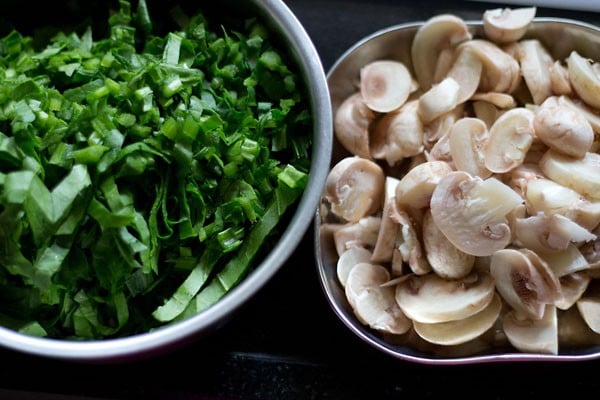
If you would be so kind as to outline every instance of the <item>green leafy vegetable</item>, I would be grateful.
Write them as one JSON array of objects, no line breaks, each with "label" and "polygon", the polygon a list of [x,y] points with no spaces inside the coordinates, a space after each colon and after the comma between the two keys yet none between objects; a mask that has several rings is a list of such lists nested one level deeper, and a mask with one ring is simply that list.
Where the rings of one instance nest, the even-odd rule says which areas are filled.
[{"label": "green leafy vegetable", "polygon": [[82,340],[124,336],[149,330],[197,313],[217,302],[250,272],[257,257],[276,239],[279,225],[306,186],[309,161],[311,115],[294,65],[257,19],[249,19],[231,27],[209,19],[201,12],[190,17],[177,10],[178,28],[159,33],[143,0],[134,7],[126,0],[118,1],[118,10],[108,17],[108,36],[96,39],[90,27],[81,33],[63,31],[48,39],[41,48],[33,46],[37,41],[14,30],[0,40],[0,261],[0,323],[31,335]]}]

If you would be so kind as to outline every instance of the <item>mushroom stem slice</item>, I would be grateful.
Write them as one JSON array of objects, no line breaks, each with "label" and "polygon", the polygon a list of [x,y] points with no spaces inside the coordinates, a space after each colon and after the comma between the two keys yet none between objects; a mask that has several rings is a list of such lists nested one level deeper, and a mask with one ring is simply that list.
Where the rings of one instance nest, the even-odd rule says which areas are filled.
[{"label": "mushroom stem slice", "polygon": [[418,112],[424,124],[426,124],[454,109],[460,102],[459,96],[461,93],[461,86],[453,77],[446,77],[439,83],[433,85],[433,86],[418,98]]},{"label": "mushroom stem slice", "polygon": [[491,256],[495,251],[506,247],[511,240],[511,234],[506,215],[516,207],[523,202],[522,197],[508,186],[493,177],[484,180],[473,176],[463,171],[454,171],[442,178],[434,190],[430,202],[431,213],[435,223],[448,239],[452,243],[463,252],[477,256]]},{"label": "mushroom stem slice", "polygon": [[495,292],[494,282],[489,273],[482,271],[475,271],[465,277],[457,280],[446,280],[433,273],[420,276],[413,275],[396,286],[395,299],[407,317],[415,321],[423,323],[437,323],[460,320],[480,312],[492,301]]},{"label": "mushroom stem slice", "polygon": [[500,314],[502,306],[502,302],[498,294],[494,294],[492,301],[482,310],[470,316],[460,320],[437,323],[422,323],[417,321],[413,321],[413,325],[415,330],[418,335],[429,342],[445,346],[463,344],[480,336],[493,327]]},{"label": "mushroom stem slice", "polygon": [[526,32],[537,11],[536,7],[523,7],[514,9],[508,8],[498,8],[486,10],[483,15],[483,24],[484,32],[487,38],[496,43],[501,44],[515,42],[521,39]]},{"label": "mushroom stem slice", "polygon": [[514,347],[523,352],[551,354],[558,354],[558,327],[557,310],[555,306],[551,305],[545,305],[542,319],[536,319],[523,318],[513,311],[511,311],[504,315],[502,325],[505,333],[509,341]]},{"label": "mushroom stem slice", "polygon": [[432,85],[438,58],[440,53],[445,49],[451,49],[461,42],[469,40],[472,36],[467,25],[464,20],[457,16],[449,14],[443,14],[432,17],[419,27],[413,39],[411,46],[411,57],[416,78],[422,90],[427,91]]},{"label": "mushroom stem slice", "polygon": [[412,77],[407,67],[401,62],[393,60],[377,60],[369,63],[360,69],[360,91],[364,102],[372,111],[384,113],[392,111],[402,106],[408,98],[412,88]]}]

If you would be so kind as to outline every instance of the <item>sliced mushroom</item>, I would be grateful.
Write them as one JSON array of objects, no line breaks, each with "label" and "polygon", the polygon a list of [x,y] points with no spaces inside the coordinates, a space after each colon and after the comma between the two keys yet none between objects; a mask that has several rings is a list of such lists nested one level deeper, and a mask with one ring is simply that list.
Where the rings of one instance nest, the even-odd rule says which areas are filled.
[{"label": "sliced mushroom", "polygon": [[539,164],[541,169],[546,176],[556,182],[572,189],[584,196],[593,200],[600,200],[600,154],[588,152],[580,159],[576,159],[550,149],[543,156]]},{"label": "sliced mushroom", "polygon": [[486,125],[482,120],[471,117],[465,117],[456,121],[451,130],[449,139],[450,153],[457,170],[461,170],[467,172],[472,175],[487,178],[493,173],[485,167],[484,148],[489,136],[489,132]]},{"label": "sliced mushroom", "polygon": [[484,92],[497,92],[512,93],[518,86],[521,80],[521,70],[519,64],[515,58],[490,41],[481,39],[472,39],[462,43],[457,47],[457,51],[462,51],[467,48],[474,52],[478,57],[482,63],[483,69],[478,90]]},{"label": "sliced mushroom", "polygon": [[384,263],[391,262],[397,236],[399,233],[400,225],[395,222],[392,218],[392,207],[394,207],[396,188],[399,182],[399,179],[389,176],[386,177],[385,192],[385,200],[384,202],[380,228],[377,236],[377,240],[374,248],[371,261],[375,263]]},{"label": "sliced mushroom", "polygon": [[549,97],[553,95],[552,88],[551,75],[550,71],[554,62],[554,60],[539,40],[535,39],[528,39],[519,42],[519,59],[521,71],[523,78],[535,104],[541,104]]},{"label": "sliced mushroom", "polygon": [[371,262],[372,252],[366,248],[362,247],[351,247],[340,254],[336,264],[336,274],[342,287],[346,287],[346,282],[351,269],[356,265],[360,263],[367,263]]},{"label": "sliced mushroom", "polygon": [[600,223],[600,202],[596,201],[594,202],[590,201],[574,190],[545,178],[538,178],[527,182],[524,191],[523,196],[525,197],[529,213],[533,215],[542,212],[547,215],[560,214],[572,220],[583,227],[591,231]]},{"label": "sliced mushroom", "polygon": [[471,103],[473,108],[473,116],[483,121],[488,129],[491,127],[496,120],[503,112],[499,109],[493,104],[487,101],[481,100],[476,100]]},{"label": "sliced mushroom", "polygon": [[[447,141],[447,137],[455,121],[462,117],[464,107],[463,105],[459,105],[451,111],[438,117],[424,126],[424,140],[425,150],[429,151],[433,158],[437,160],[447,160],[444,156],[445,151],[436,150],[437,147],[440,147],[440,142]],[[447,155],[449,159],[449,154],[447,154]]]},{"label": "sliced mushroom", "polygon": [[554,95],[564,95],[569,96],[572,94],[573,90],[570,82],[567,68],[562,64],[560,60],[555,60],[550,69],[550,74],[551,90]]},{"label": "sliced mushroom", "polygon": [[600,108],[600,78],[593,69],[591,60],[582,57],[577,51],[573,50],[566,60],[570,82],[574,90],[583,101],[594,108]]},{"label": "sliced mushroom", "polygon": [[373,249],[377,240],[379,229],[380,231],[381,219],[382,218],[374,216],[367,216],[354,223],[349,223],[337,229],[333,233],[333,238],[338,256],[342,254],[353,247],[362,247],[370,249]]},{"label": "sliced mushroom", "polygon": [[525,247],[537,252],[550,253],[567,249],[569,245],[574,244],[578,245],[595,240],[596,236],[570,219],[559,214],[549,215],[542,213],[538,214],[516,219],[514,227],[516,239]]},{"label": "sliced mushroom", "polygon": [[485,36],[492,41],[500,44],[514,42],[519,40],[523,37],[536,14],[536,7],[524,7],[515,9],[505,8],[498,8],[486,10],[483,14],[483,25]]},{"label": "sliced mushroom", "polygon": [[412,220],[409,216],[407,212],[394,206],[394,210],[391,214],[391,218],[400,225],[399,233],[396,238],[396,248],[403,262],[408,264],[412,272],[418,275],[423,275],[431,272],[431,267],[424,256],[419,236]]},{"label": "sliced mushroom", "polygon": [[545,260],[548,265],[553,272],[559,279],[566,276],[582,271],[588,270],[590,268],[589,264],[577,246],[571,243],[566,249],[559,251],[549,252],[543,252],[539,251],[537,252],[541,258]]},{"label": "sliced mushroom", "polygon": [[360,69],[360,90],[364,103],[373,111],[384,113],[392,111],[402,106],[408,98],[412,88],[412,77],[408,69],[402,62],[393,60],[377,60],[369,63]]},{"label": "sliced mushroom", "polygon": [[412,322],[406,317],[398,306],[395,300],[395,288],[381,285],[389,280],[389,274],[386,268],[379,265],[364,263],[358,263],[350,272],[347,280],[346,293],[349,302],[353,307],[354,313],[362,323],[376,330],[394,334],[402,334],[408,331],[412,326]]},{"label": "sliced mushroom", "polygon": [[428,262],[434,272],[441,277],[447,279],[459,279],[465,277],[472,271],[475,261],[475,257],[460,250],[449,241],[434,223],[430,211],[426,211],[423,221],[423,245]]},{"label": "sliced mushroom", "polygon": [[507,249],[497,250],[491,257],[490,273],[495,282],[496,289],[508,305],[519,314],[531,319],[538,320],[542,318],[545,305],[554,303],[560,296],[560,283],[547,264],[533,253],[525,249]]},{"label": "sliced mushroom", "polygon": [[412,275],[396,286],[395,299],[407,317],[415,321],[423,323],[437,323],[460,320],[476,314],[489,305],[495,294],[493,278],[487,273],[482,271],[474,271],[466,277],[456,280],[446,280],[433,273],[420,276]]},{"label": "sliced mushroom", "polygon": [[485,164],[486,168],[495,173],[505,173],[517,167],[522,164],[528,151],[531,146],[535,134],[533,126],[534,113],[530,110],[525,108],[514,108],[507,111],[498,118],[490,128],[490,135],[485,147]]},{"label": "sliced mushroom", "polygon": [[491,302],[484,308],[480,311],[468,317],[459,320],[437,323],[425,323],[413,321],[414,328],[417,334],[429,342],[441,345],[448,346],[462,344],[474,339],[482,335],[494,325],[500,314],[502,302],[498,294],[494,294]]},{"label": "sliced mushroom", "polygon": [[535,112],[533,123],[537,137],[549,147],[558,152],[577,158],[582,158],[591,149],[595,136],[594,132],[590,124],[583,114],[575,109],[567,106],[558,104],[553,98],[552,102],[544,102]]},{"label": "sliced mushroom", "polygon": [[558,104],[568,106],[582,113],[586,119],[587,119],[595,133],[600,134],[600,115],[597,114],[595,110],[584,103],[580,100],[574,99],[567,96],[562,95],[557,97]]},{"label": "sliced mushroom", "polygon": [[564,343],[566,347],[577,347],[595,345],[600,344],[600,335],[592,331],[582,317],[577,307],[572,307],[566,310],[557,309],[558,323],[558,331],[559,343]]},{"label": "sliced mushroom", "polygon": [[415,208],[421,208],[428,207],[433,191],[442,178],[452,172],[452,169],[448,163],[444,161],[429,161],[418,165],[407,172],[400,180],[396,188],[395,198],[399,209],[408,206]]},{"label": "sliced mushroom", "polygon": [[513,96],[507,93],[495,92],[477,92],[471,96],[470,100],[475,101],[484,101],[492,104],[496,107],[502,109],[510,109],[518,106]]},{"label": "sliced mushroom", "polygon": [[413,39],[411,46],[411,57],[416,78],[422,90],[427,91],[434,83],[433,79],[439,55],[444,49],[453,48],[458,44],[472,38],[472,36],[465,21],[459,17],[449,14],[444,14],[432,17],[419,27]]},{"label": "sliced mushroom", "polygon": [[581,299],[587,288],[591,280],[590,276],[584,272],[577,272],[562,276],[559,280],[561,285],[560,296],[555,302],[556,307],[561,310],[567,310],[577,303],[577,301]]},{"label": "sliced mushroom", "polygon": [[456,59],[452,65],[446,76],[454,79],[459,84],[460,88],[456,102],[459,104],[463,103],[472,97],[479,85],[483,67],[482,63],[477,55],[469,48],[465,48],[458,52]]},{"label": "sliced mushroom", "polygon": [[578,300],[576,304],[579,311],[584,320],[591,330],[597,333],[600,333],[600,297],[585,296]]},{"label": "sliced mushroom", "polygon": [[503,318],[503,329],[510,343],[517,349],[524,352],[551,354],[558,354],[558,323],[556,306],[546,304],[542,319],[535,319],[523,318],[512,311],[507,313]]},{"label": "sliced mushroom", "polygon": [[334,132],[337,139],[345,149],[354,155],[369,159],[371,158],[369,146],[369,126],[375,117],[375,113],[367,107],[359,93],[354,93],[348,97],[341,103],[334,116]]},{"label": "sliced mushroom", "polygon": [[346,221],[355,222],[368,215],[375,213],[383,206],[385,183],[385,176],[381,167],[373,161],[357,156],[343,158],[333,166],[327,177],[324,195],[331,205],[331,211],[336,215]]},{"label": "sliced mushroom", "polygon": [[424,123],[426,124],[438,117],[453,110],[459,104],[459,95],[461,92],[461,88],[458,82],[453,77],[446,77],[439,83],[435,84],[418,98],[418,113]]},{"label": "sliced mushroom", "polygon": [[370,144],[371,156],[375,159],[385,159],[390,166],[394,165],[398,162],[407,158],[415,156],[422,153],[424,147],[423,143],[424,131],[424,127],[418,112],[418,100],[412,100],[407,102],[397,110],[384,114],[373,126]]},{"label": "sliced mushroom", "polygon": [[487,256],[492,254],[497,250],[504,248],[511,241],[511,234],[506,215],[523,201],[519,195],[505,184],[492,177],[484,180],[462,171],[454,171],[442,178],[434,190],[430,201],[431,213],[435,223],[448,239],[452,243],[463,252],[477,256]]}]

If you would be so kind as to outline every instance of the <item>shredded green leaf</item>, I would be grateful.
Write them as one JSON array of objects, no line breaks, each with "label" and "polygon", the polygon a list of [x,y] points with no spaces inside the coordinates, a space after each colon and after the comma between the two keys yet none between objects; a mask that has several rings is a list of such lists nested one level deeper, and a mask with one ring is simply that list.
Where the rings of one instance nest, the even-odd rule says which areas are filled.
[{"label": "shredded green leaf", "polygon": [[81,32],[64,30],[41,42],[14,30],[0,40],[0,323],[30,335],[79,340],[119,337],[144,332],[205,310],[239,284],[278,236],[277,231],[306,186],[309,166],[311,116],[294,61],[269,35],[269,31],[256,17],[230,24],[210,19],[202,11],[189,16],[179,9],[172,13],[176,19],[171,30],[157,27],[144,0],[133,6],[128,0],[119,0],[117,10],[109,14],[107,36],[96,37],[90,26]]}]

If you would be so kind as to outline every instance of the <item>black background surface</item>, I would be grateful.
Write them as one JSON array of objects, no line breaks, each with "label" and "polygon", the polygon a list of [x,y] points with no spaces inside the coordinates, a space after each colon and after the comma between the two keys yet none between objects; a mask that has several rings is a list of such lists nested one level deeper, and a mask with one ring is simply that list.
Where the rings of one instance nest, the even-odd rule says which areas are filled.
[{"label": "black background surface", "polygon": [[[0,349],[0,399],[194,399],[350,399],[437,398],[441,396],[477,396],[485,400],[550,395],[566,391],[576,398],[597,398],[600,391],[600,361],[564,363],[504,363],[456,366],[433,366],[409,363],[378,352],[353,335],[337,318],[326,301],[319,284],[313,253],[313,234],[311,226],[299,247],[279,272],[231,321],[214,333],[165,354],[135,361],[104,363],[83,363],[53,360]],[[467,19],[480,19],[482,11],[502,4],[443,0],[369,0],[286,0],[288,5],[302,22],[320,54],[325,70],[353,43],[378,29],[407,21],[422,21],[434,15],[449,12]],[[600,25],[600,13],[538,8],[537,16],[574,18]]]}]

